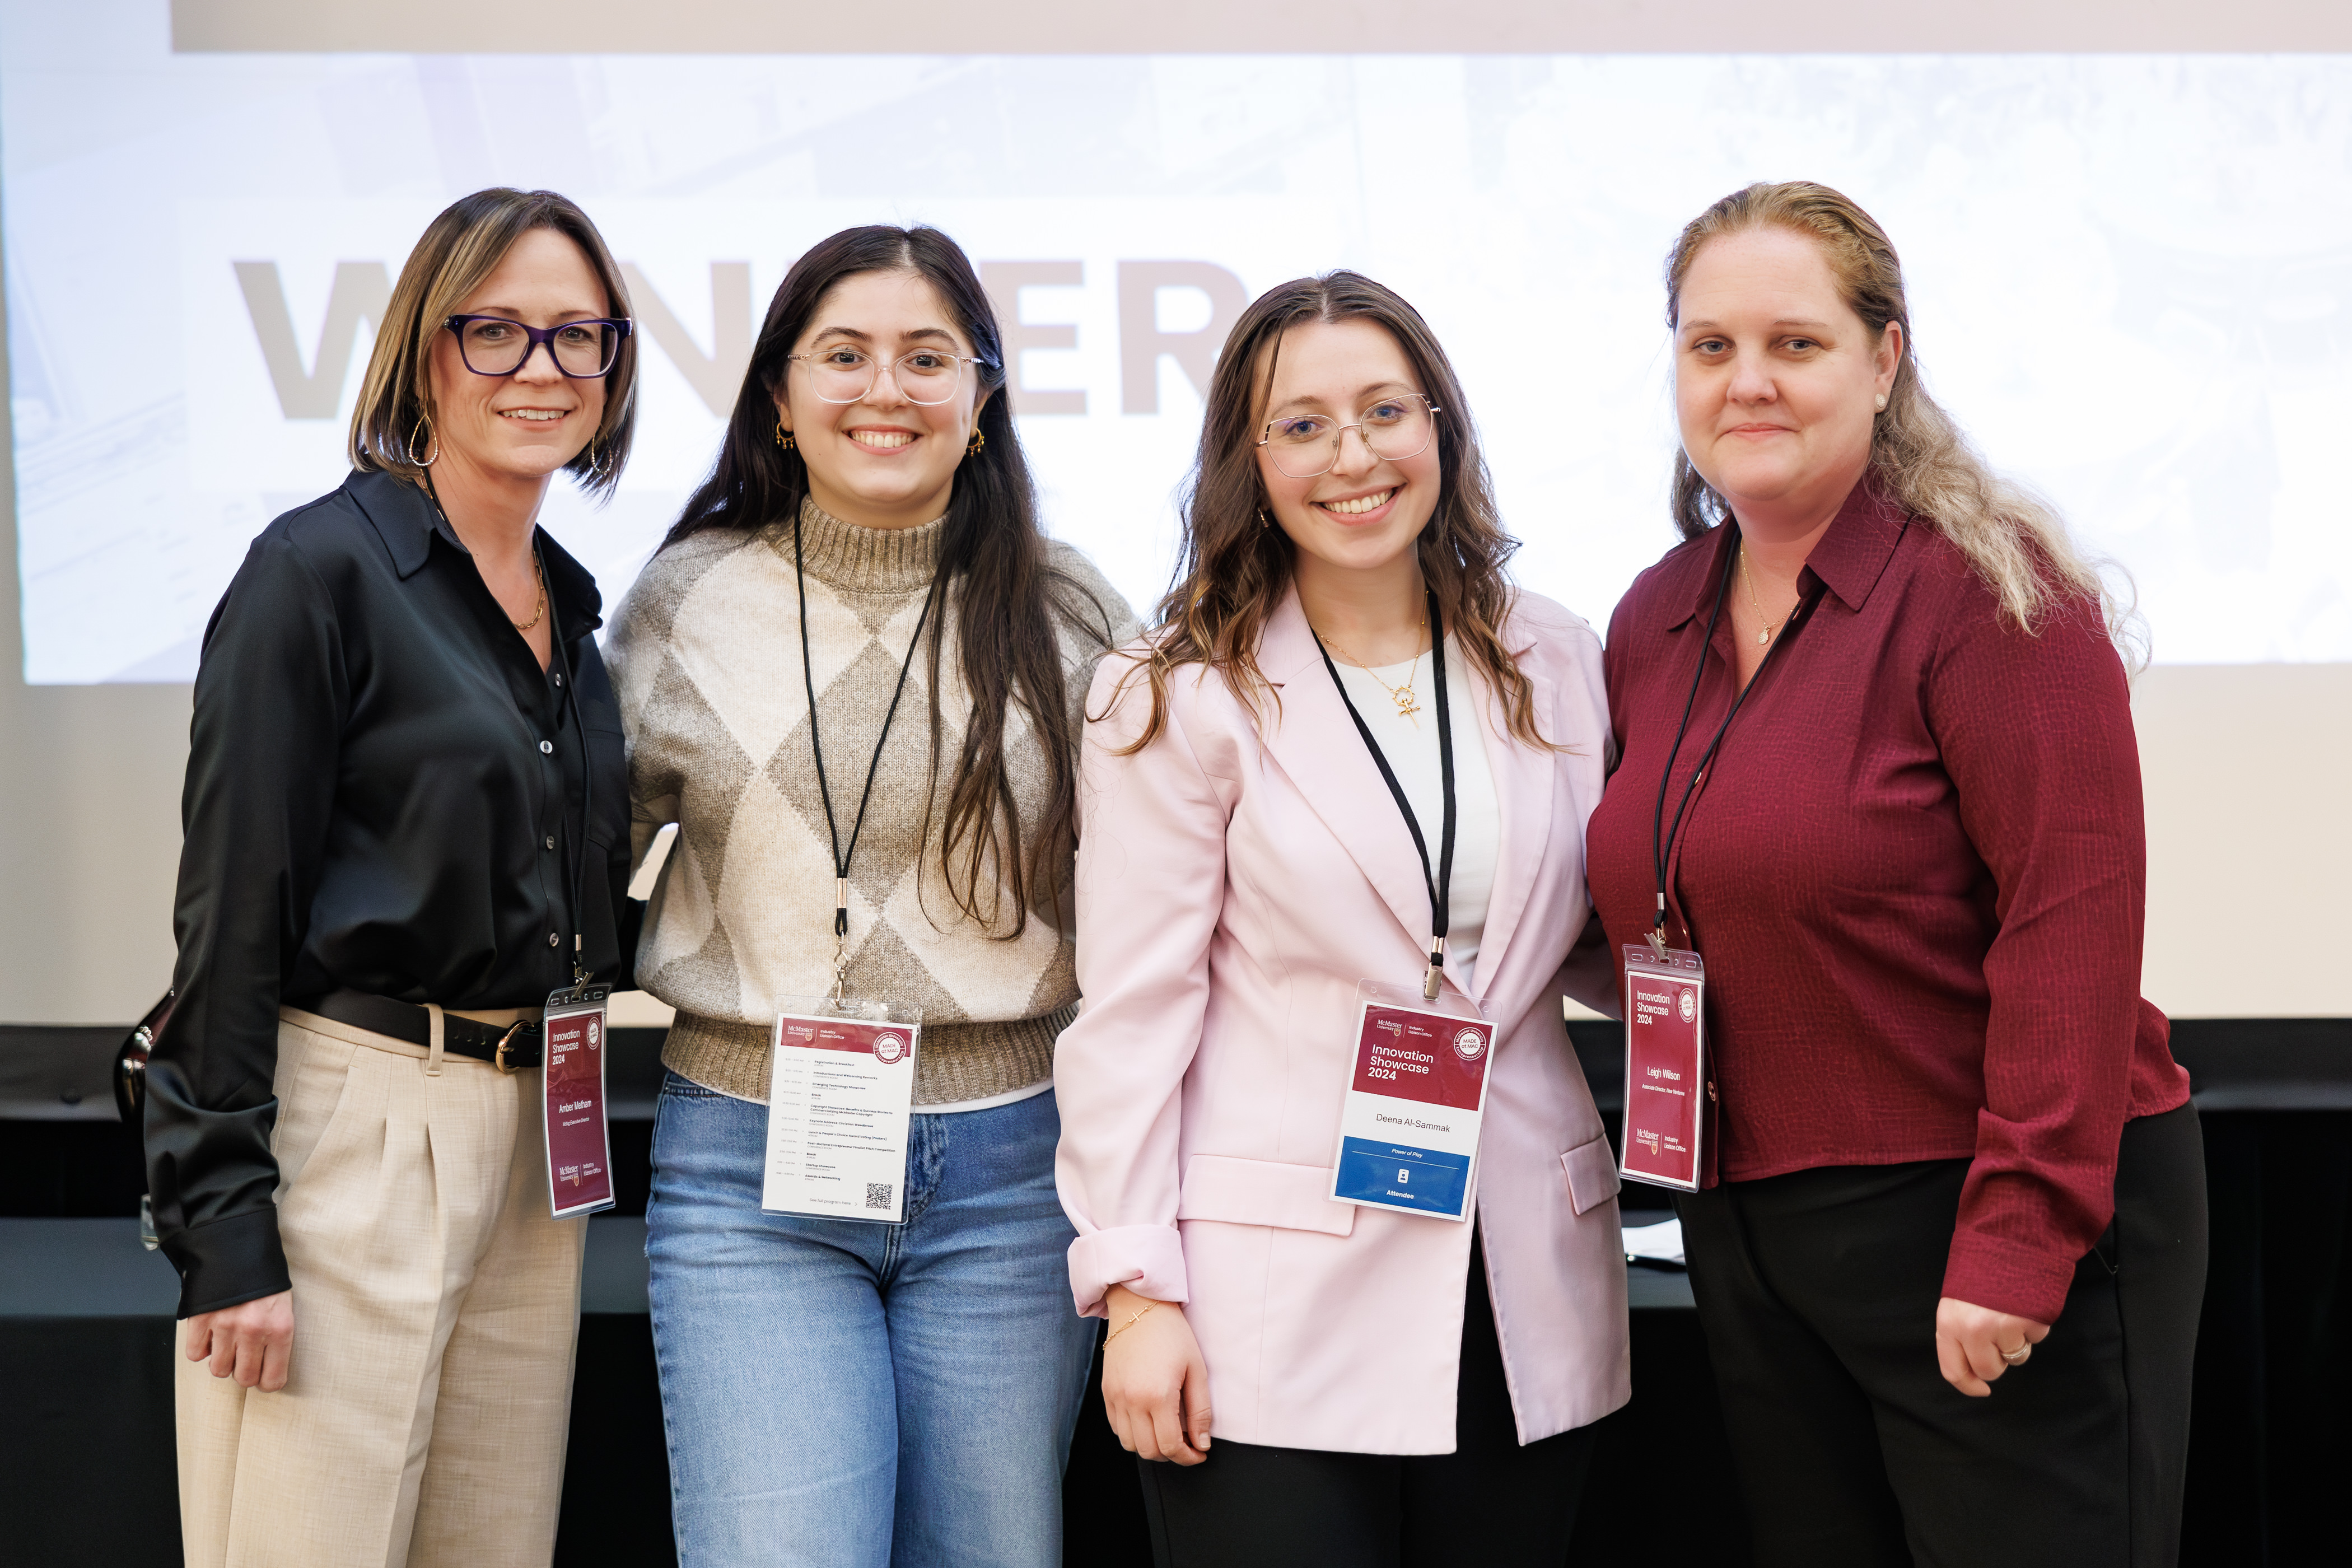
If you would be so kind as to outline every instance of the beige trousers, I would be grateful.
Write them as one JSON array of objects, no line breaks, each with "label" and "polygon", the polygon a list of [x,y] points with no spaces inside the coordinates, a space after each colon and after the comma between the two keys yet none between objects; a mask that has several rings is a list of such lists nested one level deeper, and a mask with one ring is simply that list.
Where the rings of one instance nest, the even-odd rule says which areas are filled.
[{"label": "beige trousers", "polygon": [[287,1008],[281,1015],[276,1077],[279,1223],[292,1280],[295,1328],[289,1382],[281,1393],[249,1391],[175,1353],[179,1488],[187,1568],[400,1568],[400,1564],[526,1568],[551,1560],[564,1465],[585,1219],[551,1219],[544,1168],[540,1071],[503,1075],[495,1068]]}]

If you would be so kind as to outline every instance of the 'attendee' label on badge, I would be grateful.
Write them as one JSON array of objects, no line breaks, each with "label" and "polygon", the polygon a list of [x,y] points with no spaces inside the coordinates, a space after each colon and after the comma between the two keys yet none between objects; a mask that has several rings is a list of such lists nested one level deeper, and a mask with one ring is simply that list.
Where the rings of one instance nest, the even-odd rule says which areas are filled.
[{"label": "'attendee' label on badge", "polygon": [[1367,999],[1360,1005],[1356,1045],[1329,1195],[1339,1201],[1458,1221],[1467,1218],[1494,1029],[1482,1019]]}]

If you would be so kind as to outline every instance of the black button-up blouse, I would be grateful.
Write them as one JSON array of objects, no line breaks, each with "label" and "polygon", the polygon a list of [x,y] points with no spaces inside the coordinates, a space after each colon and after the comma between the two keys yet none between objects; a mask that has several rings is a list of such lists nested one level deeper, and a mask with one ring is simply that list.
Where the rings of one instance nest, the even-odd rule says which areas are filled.
[{"label": "black button-up blouse", "polygon": [[156,1231],[183,1280],[182,1318],[289,1289],[273,1196],[279,1176],[271,1151],[278,1007],[341,988],[477,1011],[535,1005],[572,980],[576,934],[582,964],[601,981],[622,981],[629,844],[623,732],[595,637],[602,603],[592,575],[542,531],[536,536],[555,631],[556,655],[543,672],[439,510],[422,489],[384,474],[353,473],[338,491],[278,519],[257,539],[207,626],[196,684],[175,914],[177,1006],[148,1067],[144,1137]]}]

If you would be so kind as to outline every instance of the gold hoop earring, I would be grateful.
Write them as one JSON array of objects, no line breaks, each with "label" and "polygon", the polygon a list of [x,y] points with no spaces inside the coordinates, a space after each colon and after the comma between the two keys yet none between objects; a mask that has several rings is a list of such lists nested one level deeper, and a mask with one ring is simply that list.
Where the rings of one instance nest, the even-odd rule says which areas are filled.
[{"label": "gold hoop earring", "polygon": [[784,426],[780,416],[775,431],[775,443],[781,451],[790,452],[797,448],[795,434]]},{"label": "gold hoop earring", "polygon": [[1271,528],[1271,522],[1266,507],[1261,506],[1256,509],[1256,513],[1261,531]]},{"label": "gold hoop earring", "polygon": [[[420,468],[429,468],[438,458],[437,434],[432,432],[428,417],[421,415],[405,446],[404,455],[411,466]],[[421,432],[427,434],[431,456],[422,459],[415,457],[416,436]]]},{"label": "gold hoop earring", "polygon": [[981,455],[985,446],[985,434],[975,426],[965,450],[965,458],[975,458]]}]

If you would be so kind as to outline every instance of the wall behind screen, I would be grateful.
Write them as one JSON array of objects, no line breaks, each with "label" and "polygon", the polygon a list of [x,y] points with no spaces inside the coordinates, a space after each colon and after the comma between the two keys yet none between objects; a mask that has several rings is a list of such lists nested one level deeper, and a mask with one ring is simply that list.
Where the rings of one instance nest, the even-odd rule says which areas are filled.
[{"label": "wall behind screen", "polygon": [[[2308,952],[2344,952],[2352,926],[2339,891],[2352,878],[2352,839],[2336,802],[2352,761],[2352,665],[2158,666],[2141,679],[2135,700],[2150,806],[2150,909],[2146,990],[2179,1016],[2352,1015],[2352,968],[2337,963],[2284,966],[2244,963],[2237,933],[2288,930]],[[171,900],[189,694],[181,685],[29,686],[24,681],[11,432],[0,429],[0,1023],[114,1023],[134,1018],[169,979]],[[1900,37],[1856,36],[1848,22],[1885,27],[1885,8],[1827,3],[1796,8],[1788,48],[2352,48],[2346,6],[2270,3],[2217,16],[2210,7],[2088,5],[2050,19],[2047,7],[1978,7],[1976,34]],[[1729,7],[1539,7],[1489,4],[1453,8],[1442,39],[1402,31],[1384,7],[1371,7],[1351,47],[1610,49],[1768,47]],[[476,8],[182,4],[171,7],[181,48],[391,49],[530,47],[533,30],[504,41]],[[1210,5],[1192,9],[1228,31],[1203,40],[1116,32],[1148,25],[1122,9],[1044,5],[1010,13],[1011,29],[981,47],[1042,52],[1070,46],[1106,49],[1264,47],[1255,11]],[[653,7],[606,5],[587,31],[609,48],[713,47],[713,37],[767,50],[776,13],[769,6],[687,5],[649,35]],[[73,611],[99,638],[124,615],[100,590],[75,599]],[[941,26],[953,28],[968,8],[940,6]],[[1599,619],[1607,605],[1577,605]]]}]

